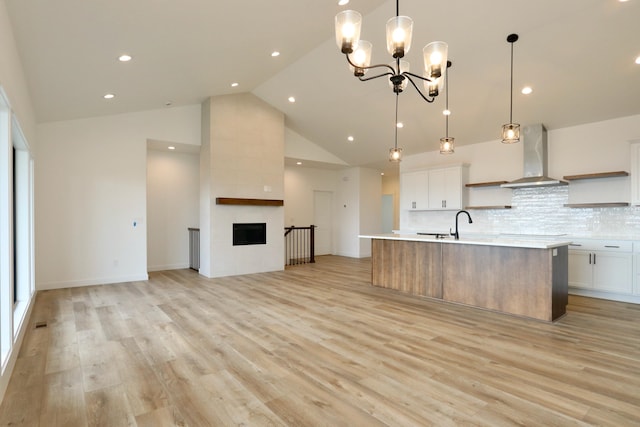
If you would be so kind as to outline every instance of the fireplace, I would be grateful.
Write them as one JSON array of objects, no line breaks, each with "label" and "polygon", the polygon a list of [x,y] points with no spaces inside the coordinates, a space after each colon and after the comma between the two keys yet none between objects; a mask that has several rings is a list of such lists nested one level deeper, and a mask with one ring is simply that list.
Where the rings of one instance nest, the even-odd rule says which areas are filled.
[{"label": "fireplace", "polygon": [[251,245],[266,244],[266,223],[233,223],[233,246],[242,245]]}]

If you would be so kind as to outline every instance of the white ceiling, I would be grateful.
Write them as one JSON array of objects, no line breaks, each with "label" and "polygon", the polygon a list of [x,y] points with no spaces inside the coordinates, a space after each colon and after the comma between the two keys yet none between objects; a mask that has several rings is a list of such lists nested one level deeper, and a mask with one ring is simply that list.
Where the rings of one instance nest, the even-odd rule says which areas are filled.
[{"label": "white ceiling", "polygon": [[[285,113],[288,127],[352,165],[383,166],[394,138],[394,94],[383,78],[363,83],[352,76],[334,40],[333,17],[341,9],[336,0],[54,0],[6,0],[39,123],[136,111],[199,103],[208,96],[251,91]],[[640,54],[640,0],[489,0],[445,0],[439,1],[401,0],[400,12],[414,19],[413,47],[407,58],[420,75],[422,45],[437,39],[449,43],[450,71],[450,135],[461,145],[498,139],[501,125],[509,120],[509,46],[506,35],[516,32],[521,38],[514,46],[514,121],[524,125],[541,122],[553,129],[640,113],[640,66],[633,63]],[[400,119],[406,126],[399,130],[399,143],[406,155],[438,149],[438,139],[444,135],[443,97],[428,105],[409,87],[400,97]],[[395,1],[353,0],[346,6],[364,14],[362,38],[374,42],[373,63],[391,62],[384,45],[384,22],[395,14]],[[124,52],[134,56],[130,63],[119,63],[116,58]],[[532,85],[534,93],[525,97],[518,91],[525,84]],[[112,101],[101,98],[107,91],[117,94]],[[298,100],[292,105],[286,100],[291,94]],[[269,55],[275,49],[282,53],[275,59]],[[357,140],[347,143],[348,134]]]}]

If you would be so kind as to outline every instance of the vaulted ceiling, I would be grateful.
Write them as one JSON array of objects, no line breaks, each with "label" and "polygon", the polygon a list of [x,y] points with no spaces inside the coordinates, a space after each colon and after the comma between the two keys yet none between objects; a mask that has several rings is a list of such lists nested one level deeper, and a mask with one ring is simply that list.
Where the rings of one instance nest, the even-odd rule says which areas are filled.
[{"label": "vaulted ceiling", "polygon": [[[388,150],[393,144],[395,95],[384,79],[362,82],[354,78],[334,41],[334,14],[346,8],[357,10],[364,15],[362,37],[374,43],[373,63],[391,62],[385,48],[384,31],[386,21],[395,14],[395,1],[353,0],[346,6],[337,6],[337,0],[179,0],[6,0],[39,123],[200,103],[205,97],[238,92],[252,92],[285,113],[288,127],[352,165],[384,166]],[[514,46],[514,120],[524,125],[540,122],[553,129],[640,113],[640,66],[633,62],[640,54],[640,1],[596,0],[446,0],[442,1],[400,0],[400,12],[414,19],[413,47],[407,56],[414,72],[420,73],[422,47],[433,39],[449,43],[449,57],[453,64],[449,75],[450,133],[459,145],[498,140],[501,125],[509,120],[509,33],[519,33],[520,39]],[[436,150],[445,130],[443,97],[428,105],[410,88],[400,95],[399,119],[406,125],[399,132],[399,145],[407,154]],[[116,58],[126,52],[134,60],[121,64]],[[533,93],[525,96],[519,92],[524,85],[533,86]],[[115,93],[113,100],[102,99],[105,93]],[[282,54],[271,58],[273,50]],[[295,104],[286,99],[295,96]]]}]

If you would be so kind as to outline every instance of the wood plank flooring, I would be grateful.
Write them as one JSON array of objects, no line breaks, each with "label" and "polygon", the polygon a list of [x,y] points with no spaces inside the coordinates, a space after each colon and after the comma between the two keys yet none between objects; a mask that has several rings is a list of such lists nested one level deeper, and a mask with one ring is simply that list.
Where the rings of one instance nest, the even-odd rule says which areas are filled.
[{"label": "wood plank flooring", "polygon": [[[567,315],[553,325],[405,295],[371,286],[371,261],[322,255],[315,264],[292,266],[287,271],[207,280],[189,269],[151,273],[149,281],[39,292],[29,328],[0,411],[0,425],[5,426],[379,426],[499,426],[522,425],[549,426],[640,426],[640,306],[572,296]],[[48,327],[34,328],[36,322],[47,321]]]}]

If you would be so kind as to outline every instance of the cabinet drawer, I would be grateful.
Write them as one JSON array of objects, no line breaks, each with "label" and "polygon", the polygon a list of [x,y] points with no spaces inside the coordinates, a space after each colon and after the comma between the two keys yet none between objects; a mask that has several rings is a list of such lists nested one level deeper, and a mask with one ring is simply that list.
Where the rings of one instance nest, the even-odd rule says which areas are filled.
[{"label": "cabinet drawer", "polygon": [[599,251],[608,252],[606,251],[617,252],[633,252],[633,242],[622,240],[586,240],[574,239],[569,246],[570,250]]}]

